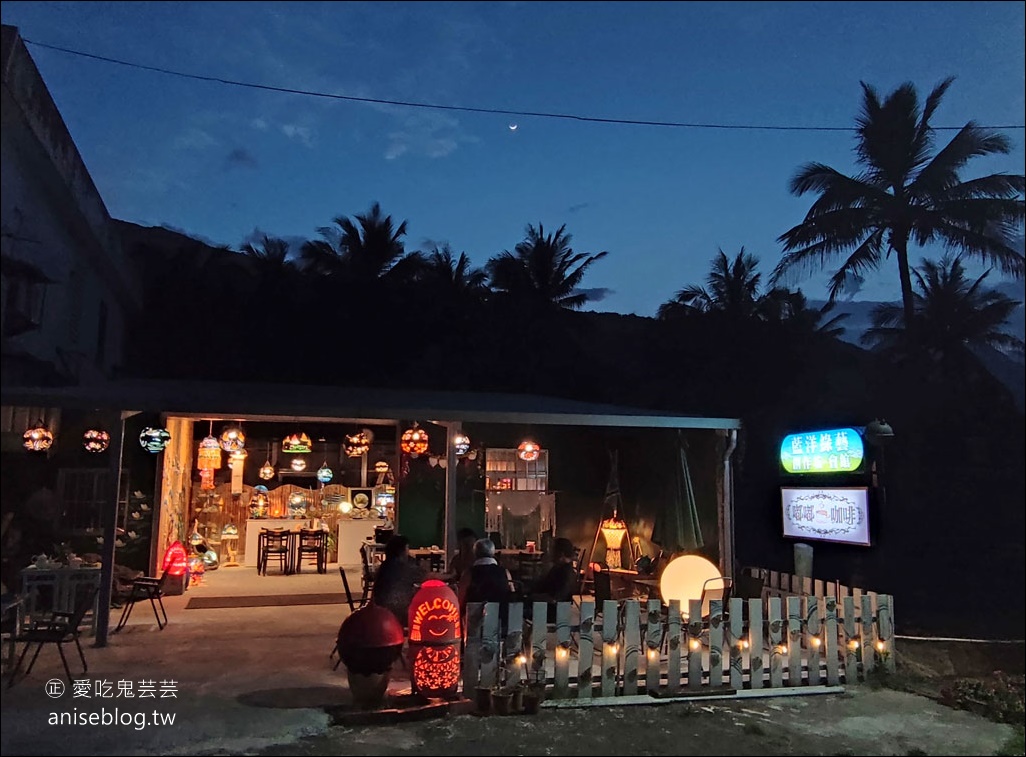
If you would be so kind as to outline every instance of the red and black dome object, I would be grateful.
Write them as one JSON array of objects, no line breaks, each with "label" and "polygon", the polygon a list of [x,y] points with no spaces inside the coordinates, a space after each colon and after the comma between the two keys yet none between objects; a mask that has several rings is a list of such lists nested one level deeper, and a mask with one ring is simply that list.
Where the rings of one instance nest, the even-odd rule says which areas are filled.
[{"label": "red and black dome object", "polygon": [[392,664],[400,656],[404,639],[403,628],[393,613],[386,608],[373,604],[368,604],[351,615],[343,622],[339,630],[337,640],[337,648],[340,658],[350,672],[367,675],[384,673],[389,670]]}]

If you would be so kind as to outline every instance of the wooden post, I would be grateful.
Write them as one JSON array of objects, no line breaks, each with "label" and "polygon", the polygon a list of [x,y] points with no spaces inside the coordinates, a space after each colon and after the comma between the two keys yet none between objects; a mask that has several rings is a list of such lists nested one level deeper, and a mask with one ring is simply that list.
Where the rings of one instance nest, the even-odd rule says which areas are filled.
[{"label": "wooden post", "polygon": [[837,623],[836,598],[829,594],[825,599],[825,614],[824,653],[826,658],[827,680],[827,686],[837,686],[839,682],[839,651],[838,647],[839,641]]},{"label": "wooden post", "polygon": [[[104,541],[102,551],[99,591],[96,604],[97,612],[95,627],[94,646],[105,647],[108,641],[114,565],[115,560],[117,519],[119,506],[121,475],[124,441],[124,416],[112,425],[110,433],[108,478],[107,507],[103,515]],[[157,541],[156,526],[155,522],[151,531],[151,539]],[[153,512],[158,516],[161,510],[155,506]]]},{"label": "wooden post", "polygon": [[885,668],[890,672],[895,672],[896,668],[894,641],[893,608],[893,595],[879,595],[878,600],[877,628],[878,640],[883,646],[881,654]]},{"label": "wooden post", "polygon": [[703,629],[702,608],[702,601],[698,599],[689,599],[688,635],[688,690],[699,690],[703,684],[704,660],[704,652],[701,639]]},{"label": "wooden post", "polygon": [[821,637],[820,604],[824,599],[821,597],[814,596],[803,598],[805,609],[806,647],[808,651],[808,685],[819,685],[821,681],[821,676],[820,672],[822,639]]},{"label": "wooden post", "polygon": [[768,614],[770,642],[770,687],[779,688],[783,686],[782,659],[781,649],[782,643],[783,621],[781,617],[781,597],[772,597],[769,601],[769,610]]},{"label": "wooden post", "polygon": [[723,687],[723,642],[724,638],[723,619],[723,599],[712,599],[710,603],[709,632],[710,660],[709,685],[714,688]]},{"label": "wooden post", "polygon": [[619,654],[618,639],[618,603],[613,600],[603,600],[603,611],[602,636],[603,643],[602,654],[602,672],[600,688],[602,697],[615,696],[616,690]]},{"label": "wooden post", "polygon": [[749,654],[750,688],[755,689],[762,689],[764,681],[764,664],[763,659],[764,643],[763,610],[765,602],[761,599],[750,599],[748,603],[749,609]]},{"label": "wooden post", "polygon": [[674,695],[679,692],[681,683],[681,661],[682,663],[680,600],[674,599],[669,602],[667,627],[668,667],[668,674],[666,690],[667,694]]},{"label": "wooden post", "polygon": [[480,603],[468,603],[467,608],[467,618],[466,641],[463,663],[463,697],[470,698],[474,696],[474,690],[477,686],[481,660],[481,624],[484,605]]},{"label": "wooden post", "polygon": [[802,597],[792,596],[787,598],[787,612],[788,686],[800,686],[802,682],[802,627],[803,623],[802,602]]},{"label": "wooden post", "polygon": [[559,602],[556,606],[556,640],[554,676],[554,698],[561,699],[567,697],[569,684],[569,657],[571,636],[570,623],[570,616],[571,602]]},{"label": "wooden post", "polygon": [[852,596],[843,596],[843,620],[846,642],[845,650],[844,665],[846,679],[845,684],[854,685],[858,680],[858,671],[857,658],[859,648],[857,638],[857,627],[855,619],[855,604]]},{"label": "wooden post", "polygon": [[534,602],[532,608],[531,668],[532,680],[546,682],[547,678],[545,667],[547,652],[547,618],[548,606],[546,602]]},{"label": "wooden post", "polygon": [[744,600],[733,596],[729,602],[729,622],[730,626],[729,637],[729,675],[730,687],[738,691],[744,688],[743,680],[744,660],[744,645],[746,641],[743,637],[743,622]]},{"label": "wooden post", "polygon": [[446,432],[446,460],[445,483],[444,540],[444,558],[447,562],[457,549],[456,531],[456,508],[457,466],[459,461],[455,451],[454,438],[461,430],[461,425],[457,422],[445,424]]},{"label": "wooden post", "polygon": [[645,678],[645,689],[650,692],[658,692],[661,684],[661,675],[660,652],[665,632],[661,620],[661,601],[657,599],[649,599],[647,606],[647,626],[645,636],[646,657]]},{"label": "wooden post", "polygon": [[874,645],[874,618],[872,608],[872,598],[867,594],[861,594],[861,634],[863,665],[863,677],[874,669],[876,652]]},{"label": "wooden post", "polygon": [[499,603],[490,602],[484,605],[483,630],[481,653],[481,686],[491,686],[502,682],[498,680],[498,665],[500,648]]},{"label": "wooden post", "polygon": [[514,686],[520,682],[522,676],[525,672],[526,664],[522,664],[517,661],[521,656],[525,657],[523,641],[523,603],[513,602],[508,605],[508,628],[504,643],[504,656],[507,662],[508,675],[507,680],[507,685]]}]

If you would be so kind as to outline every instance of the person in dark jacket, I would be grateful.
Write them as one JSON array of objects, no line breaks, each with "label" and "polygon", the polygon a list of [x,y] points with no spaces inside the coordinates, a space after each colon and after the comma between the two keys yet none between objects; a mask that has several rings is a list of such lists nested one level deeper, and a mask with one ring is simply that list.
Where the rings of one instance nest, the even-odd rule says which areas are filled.
[{"label": "person in dark jacket", "polygon": [[[548,622],[555,622],[556,603],[573,601],[578,589],[578,579],[577,570],[573,563],[575,549],[572,542],[565,538],[556,538],[552,546],[552,568],[536,582],[529,598],[531,602],[540,601],[549,603],[548,612]],[[525,608],[525,614],[528,618],[532,614],[527,604]]]},{"label": "person in dark jacket", "polygon": [[373,602],[390,610],[397,618],[403,627],[407,627],[409,606],[417,589],[416,585],[424,580],[424,573],[409,556],[409,540],[406,536],[396,535],[390,538],[385,548],[385,559],[378,570],[374,585],[372,597]]},{"label": "person in dark jacket", "polygon": [[495,545],[490,539],[480,539],[475,542],[473,550],[474,562],[462,575],[459,586],[459,594],[461,607],[471,602],[493,602],[508,603],[513,595],[513,585],[512,578],[508,570],[500,566],[495,558]]}]

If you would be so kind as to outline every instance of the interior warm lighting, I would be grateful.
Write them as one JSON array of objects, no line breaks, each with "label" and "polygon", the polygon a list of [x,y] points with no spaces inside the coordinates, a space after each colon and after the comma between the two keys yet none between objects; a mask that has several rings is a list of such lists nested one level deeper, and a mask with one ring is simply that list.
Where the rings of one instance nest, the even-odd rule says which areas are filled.
[{"label": "interior warm lighting", "polygon": [[520,459],[529,462],[533,462],[539,459],[542,447],[532,440],[524,440],[518,447],[518,455]]},{"label": "interior warm lighting", "polygon": [[350,514],[353,510],[353,504],[348,500],[344,500],[339,503],[339,509],[341,513],[346,514]]},{"label": "interior warm lighting", "polygon": [[660,589],[664,604],[668,605],[670,600],[675,599],[680,601],[681,614],[687,620],[690,610],[689,600],[701,600],[703,587],[707,580],[721,577],[716,565],[704,557],[692,554],[678,557],[669,562],[666,566],[660,579]]},{"label": "interior warm lighting", "polygon": [[108,448],[110,441],[110,436],[108,432],[98,429],[90,429],[85,432],[83,436],[83,445],[86,451],[94,453],[99,453],[104,451]]},{"label": "interior warm lighting", "polygon": [[400,445],[402,451],[407,454],[416,457],[427,452],[429,448],[429,437],[425,430],[421,429],[415,422],[412,427],[406,430],[402,435]]},{"label": "interior warm lighting", "polygon": [[471,441],[467,434],[459,433],[453,436],[453,444],[454,450],[457,456],[464,456],[470,451]]},{"label": "interior warm lighting", "polygon": [[614,512],[613,516],[602,521],[600,528],[606,544],[606,563],[609,568],[616,569],[621,568],[621,546],[627,534],[627,524]]},{"label": "interior warm lighting", "polygon": [[53,434],[43,424],[41,420],[35,423],[26,430],[23,435],[24,440],[23,445],[28,451],[46,451],[51,447],[54,439]]},{"label": "interior warm lighting", "polygon": [[300,472],[305,470],[307,466],[306,461],[303,457],[297,457],[293,457],[290,463],[290,467],[293,471]]}]

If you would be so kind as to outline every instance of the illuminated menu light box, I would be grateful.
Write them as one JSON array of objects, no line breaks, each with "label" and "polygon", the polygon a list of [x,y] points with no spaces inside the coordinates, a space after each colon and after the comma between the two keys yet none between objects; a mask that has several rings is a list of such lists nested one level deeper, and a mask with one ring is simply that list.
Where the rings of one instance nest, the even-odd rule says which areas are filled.
[{"label": "illuminated menu light box", "polygon": [[780,450],[780,462],[785,471],[791,474],[817,474],[850,473],[859,470],[862,465],[864,457],[864,447],[862,436],[853,428],[835,429],[791,434],[783,438]]},{"label": "illuminated menu light box", "polygon": [[863,546],[870,546],[867,487],[835,488],[813,488],[781,487],[781,498],[784,536],[806,540],[826,541]]}]

